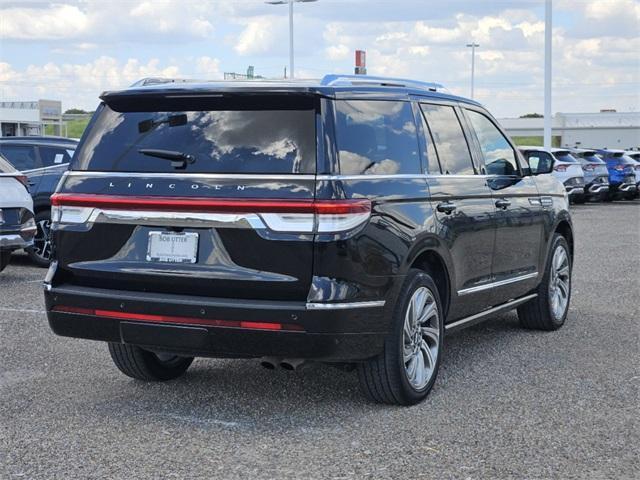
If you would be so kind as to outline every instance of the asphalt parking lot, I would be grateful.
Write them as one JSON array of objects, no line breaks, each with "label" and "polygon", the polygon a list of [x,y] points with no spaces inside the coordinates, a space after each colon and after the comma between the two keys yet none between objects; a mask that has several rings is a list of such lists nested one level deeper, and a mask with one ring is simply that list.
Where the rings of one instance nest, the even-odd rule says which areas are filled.
[{"label": "asphalt parking lot", "polygon": [[640,314],[638,268],[640,261],[640,201],[574,207],[576,242],[573,297],[567,325],[558,332],[544,333],[521,330],[514,311],[446,338],[444,362],[434,390],[425,403],[408,409],[370,404],[359,393],[356,375],[318,364],[301,372],[267,371],[257,361],[198,359],[182,379],[164,384],[144,384],[121,375],[112,364],[105,344],[53,336],[48,328],[40,286],[45,271],[31,266],[25,256],[15,255],[11,266],[0,275],[0,478],[52,479],[57,478],[260,478],[301,478],[578,479],[632,479],[640,477],[638,450],[640,443]]}]

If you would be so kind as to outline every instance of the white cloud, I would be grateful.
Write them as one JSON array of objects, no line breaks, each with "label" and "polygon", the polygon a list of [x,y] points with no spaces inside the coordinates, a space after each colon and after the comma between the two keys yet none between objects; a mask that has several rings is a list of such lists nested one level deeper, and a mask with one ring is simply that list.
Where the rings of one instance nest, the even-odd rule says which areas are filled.
[{"label": "white cloud", "polygon": [[67,5],[55,5],[48,9],[30,8],[9,8],[0,10],[0,37],[7,39],[17,39],[21,40],[30,39],[54,39],[73,38],[87,32],[90,22],[87,14],[80,10],[77,6]]},{"label": "white cloud", "polygon": [[273,46],[275,37],[274,35],[276,19],[271,16],[264,16],[255,18],[245,23],[245,27],[239,35],[233,48],[240,55],[252,55],[265,53]]}]

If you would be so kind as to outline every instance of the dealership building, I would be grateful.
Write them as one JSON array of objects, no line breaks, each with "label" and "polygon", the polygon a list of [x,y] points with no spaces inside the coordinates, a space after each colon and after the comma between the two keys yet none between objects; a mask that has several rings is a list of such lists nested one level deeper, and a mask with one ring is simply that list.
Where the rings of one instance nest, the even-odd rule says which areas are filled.
[{"label": "dealership building", "polygon": [[[640,112],[625,112],[603,111],[596,113],[556,113],[552,121],[552,135],[557,146],[570,147],[628,149],[640,149]],[[503,118],[498,121],[511,137],[542,137],[544,128],[544,118]]]},{"label": "dealership building", "polygon": [[62,102],[53,100],[39,100],[35,101],[8,101],[0,102],[0,136],[4,137],[11,136],[20,136],[45,135],[45,126],[51,126],[47,133],[61,136],[66,134],[66,125],[63,121],[62,114]]}]

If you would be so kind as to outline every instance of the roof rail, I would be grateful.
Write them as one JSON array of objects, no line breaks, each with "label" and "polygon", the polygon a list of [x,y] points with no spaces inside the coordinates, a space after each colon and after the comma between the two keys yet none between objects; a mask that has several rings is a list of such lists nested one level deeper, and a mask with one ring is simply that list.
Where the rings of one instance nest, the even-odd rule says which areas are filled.
[{"label": "roof rail", "polygon": [[366,86],[403,87],[412,88],[434,92],[442,92],[449,93],[447,89],[442,85],[438,83],[388,77],[382,77],[363,75],[349,75],[329,74],[322,77],[321,84],[327,86]]}]

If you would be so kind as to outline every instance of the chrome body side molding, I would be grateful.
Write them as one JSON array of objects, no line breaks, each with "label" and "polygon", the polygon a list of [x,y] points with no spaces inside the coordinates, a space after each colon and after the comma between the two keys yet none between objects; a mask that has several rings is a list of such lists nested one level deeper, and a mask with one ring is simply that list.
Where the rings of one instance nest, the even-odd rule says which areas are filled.
[{"label": "chrome body side molding", "polygon": [[475,293],[486,290],[526,280],[536,278],[538,277],[538,272],[534,272],[532,273],[523,275],[499,281],[481,285],[460,290],[457,292],[459,296],[467,295],[473,293]]},{"label": "chrome body side molding", "polygon": [[445,325],[445,331],[450,332],[458,330],[481,322],[491,315],[504,311],[510,310],[532,299],[537,297],[537,293],[534,293],[521,298],[512,300],[506,303],[456,321]]}]

